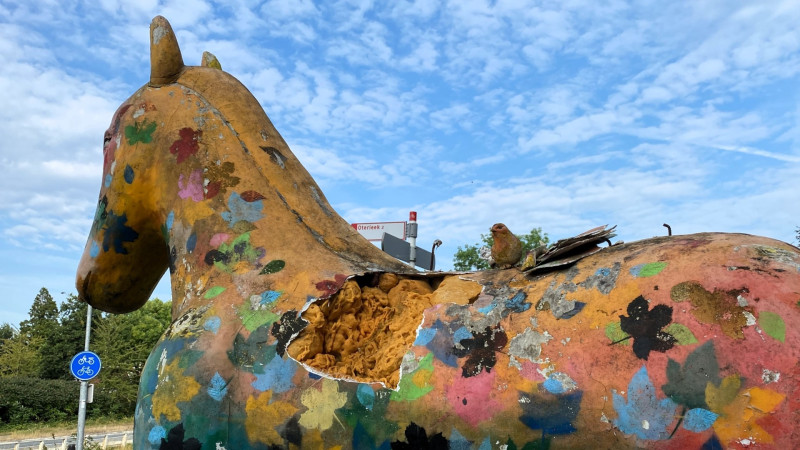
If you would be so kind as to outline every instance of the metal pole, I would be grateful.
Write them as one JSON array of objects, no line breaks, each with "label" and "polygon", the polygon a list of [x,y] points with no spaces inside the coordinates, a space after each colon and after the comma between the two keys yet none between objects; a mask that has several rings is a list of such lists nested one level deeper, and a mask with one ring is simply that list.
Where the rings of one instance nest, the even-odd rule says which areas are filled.
[{"label": "metal pole", "polygon": [[[88,385],[88,381],[81,381],[79,405],[76,450],[83,450],[84,444],[84,434],[86,410]],[[89,351],[90,335],[92,311],[92,306],[87,304],[87,316],[85,338],[85,351]]]},{"label": "metal pole", "polygon": [[409,262],[412,267],[415,267],[416,263],[416,250],[417,226],[417,214],[415,211],[411,211],[409,215],[409,225],[408,240],[410,247]]}]

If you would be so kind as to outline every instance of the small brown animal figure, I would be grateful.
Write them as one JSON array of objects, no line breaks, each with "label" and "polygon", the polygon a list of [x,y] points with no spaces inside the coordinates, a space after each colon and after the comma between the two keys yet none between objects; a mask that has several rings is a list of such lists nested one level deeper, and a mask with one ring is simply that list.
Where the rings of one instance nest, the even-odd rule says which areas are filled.
[{"label": "small brown animal figure", "polygon": [[521,242],[503,223],[497,223],[490,228],[494,242],[491,248],[491,253],[495,266],[502,269],[509,268],[519,263],[522,257],[523,251],[523,247]]}]

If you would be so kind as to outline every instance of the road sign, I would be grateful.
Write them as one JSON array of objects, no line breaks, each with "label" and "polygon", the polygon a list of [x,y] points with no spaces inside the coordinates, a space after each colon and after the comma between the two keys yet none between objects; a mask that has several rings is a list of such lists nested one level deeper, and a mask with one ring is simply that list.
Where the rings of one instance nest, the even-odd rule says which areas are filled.
[{"label": "road sign", "polygon": [[99,372],[101,368],[101,362],[98,355],[90,351],[84,351],[75,355],[72,360],[70,366],[70,371],[74,377],[81,381],[86,381],[96,376]]},{"label": "road sign", "polygon": [[382,222],[360,223],[354,223],[350,225],[363,236],[370,241],[381,241],[383,233],[387,233],[401,239],[406,239],[406,222]]},{"label": "road sign", "polygon": [[[381,244],[382,250],[392,256],[408,263],[410,259],[410,244],[385,232]],[[426,270],[434,270],[433,258],[431,253],[416,246],[416,258],[415,265]]]}]

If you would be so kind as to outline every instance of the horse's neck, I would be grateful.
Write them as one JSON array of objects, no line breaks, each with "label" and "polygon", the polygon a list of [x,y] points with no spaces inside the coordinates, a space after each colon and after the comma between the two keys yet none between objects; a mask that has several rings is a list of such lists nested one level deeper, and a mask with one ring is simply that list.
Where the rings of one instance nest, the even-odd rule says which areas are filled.
[{"label": "horse's neck", "polygon": [[[161,208],[166,219],[164,229],[170,247],[173,295],[177,301],[175,313],[203,303],[215,292],[208,293],[211,287],[236,288],[239,298],[247,298],[264,290],[267,285],[283,279],[308,279],[306,284],[371,270],[407,270],[405,266],[382,252],[358,235],[331,207],[312,178],[295,157],[261,110],[245,103],[240,110],[220,111],[214,107],[215,95],[198,94],[190,78],[180,89],[185,101],[176,110],[191,117],[197,128],[182,126],[170,134],[178,140],[168,142],[170,151],[163,150],[156,164],[162,164],[163,180],[167,190],[178,194],[163,196]],[[259,276],[279,266],[283,272],[269,279]],[[297,285],[297,289],[306,293],[310,287]],[[219,83],[230,82],[229,78],[221,77]],[[232,87],[228,92],[238,92]]]}]

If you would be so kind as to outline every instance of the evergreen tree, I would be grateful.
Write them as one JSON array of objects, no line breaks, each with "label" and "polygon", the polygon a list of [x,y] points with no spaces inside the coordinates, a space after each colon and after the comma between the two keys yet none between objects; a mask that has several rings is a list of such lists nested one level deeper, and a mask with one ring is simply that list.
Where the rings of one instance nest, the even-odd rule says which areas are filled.
[{"label": "evergreen tree", "polygon": [[3,323],[0,327],[0,351],[2,351],[2,348],[6,340],[14,337],[16,333],[14,327],[7,323]]},{"label": "evergreen tree", "polygon": [[[459,246],[453,258],[454,266],[454,270],[462,271],[477,270],[485,270],[489,268],[488,262],[480,257],[480,248],[484,246],[491,248],[493,241],[491,234],[481,234],[481,242],[484,244],[478,243],[471,245]],[[516,235],[523,244],[523,251],[526,252],[541,245],[547,245],[549,242],[549,238],[546,233],[543,233],[541,228],[533,228],[529,233],[522,235]]]},{"label": "evergreen tree", "polygon": [[42,345],[40,338],[36,337],[25,336],[20,333],[15,333],[12,337],[5,339],[2,348],[0,348],[0,377],[34,377],[38,374],[40,349]]},{"label": "evergreen tree", "polygon": [[[59,326],[56,331],[46,338],[45,345],[48,351],[42,352],[41,358],[42,364],[39,377],[49,379],[71,379],[72,377],[69,371],[69,365],[72,357],[77,353],[84,350],[86,318],[88,305],[73,294],[70,294],[62,304],[59,311]],[[93,310],[92,322],[94,330],[102,319],[100,311]]]}]

